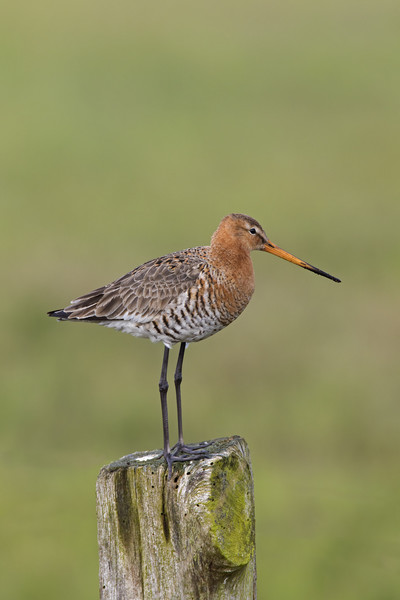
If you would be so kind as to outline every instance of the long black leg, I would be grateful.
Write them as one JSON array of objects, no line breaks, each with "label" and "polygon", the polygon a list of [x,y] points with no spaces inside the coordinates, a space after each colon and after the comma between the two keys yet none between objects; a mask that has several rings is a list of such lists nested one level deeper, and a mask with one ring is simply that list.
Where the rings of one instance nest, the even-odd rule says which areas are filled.
[{"label": "long black leg", "polygon": [[[168,412],[167,401],[167,394],[169,386],[167,379],[167,374],[169,354],[169,348],[165,347],[162,365],[161,375],[159,383],[159,388],[161,401],[163,428],[164,445],[163,454],[168,466],[168,479],[170,479],[172,474],[172,463],[190,461],[196,458],[208,458],[208,454],[204,453],[193,456],[190,452],[191,449],[179,444],[177,446],[180,450],[184,449],[189,451],[189,455],[187,452],[178,456],[172,455],[170,450],[169,439]],[[184,349],[184,344],[183,349],[180,354],[180,360],[178,359],[180,363],[180,371],[181,371]],[[180,412],[180,436],[182,432],[182,426],[181,409]]]},{"label": "long black leg", "polygon": [[202,450],[210,444],[205,442],[194,445],[185,445],[183,438],[182,412],[181,395],[182,371],[183,362],[186,346],[186,342],[181,342],[175,373],[174,378],[176,393],[177,412],[178,424],[178,443],[172,448],[173,460],[178,458],[180,456],[182,460],[182,452],[186,456],[190,455],[194,458],[207,458],[209,455]]},{"label": "long black leg", "polygon": [[178,443],[180,446],[184,446],[183,435],[182,417],[181,394],[182,370],[182,366],[185,352],[186,344],[185,342],[181,342],[176,368],[174,378],[176,393],[177,410],[178,428]]},{"label": "long black leg", "polygon": [[161,403],[162,413],[163,431],[164,449],[163,453],[168,465],[169,473],[169,477],[171,474],[171,469],[172,467],[170,459],[171,458],[169,442],[168,412],[167,401],[167,394],[169,386],[167,379],[167,375],[169,352],[169,348],[165,346],[162,365],[161,375],[159,383],[159,387]]}]

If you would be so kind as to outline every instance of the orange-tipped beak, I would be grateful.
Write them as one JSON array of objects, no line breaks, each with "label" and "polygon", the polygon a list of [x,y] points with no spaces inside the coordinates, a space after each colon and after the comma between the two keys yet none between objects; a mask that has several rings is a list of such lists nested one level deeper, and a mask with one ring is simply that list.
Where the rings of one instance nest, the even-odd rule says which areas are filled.
[{"label": "orange-tipped beak", "polygon": [[268,240],[268,241],[264,246],[265,251],[275,255],[302,267],[322,276],[326,277],[336,282],[341,282],[341,280],[321,270],[298,258],[287,252],[274,244]]}]

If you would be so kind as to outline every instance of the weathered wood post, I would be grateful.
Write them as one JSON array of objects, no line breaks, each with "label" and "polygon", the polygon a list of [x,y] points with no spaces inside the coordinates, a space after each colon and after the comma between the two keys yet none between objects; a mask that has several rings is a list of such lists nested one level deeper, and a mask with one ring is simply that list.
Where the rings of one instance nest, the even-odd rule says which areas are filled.
[{"label": "weathered wood post", "polygon": [[159,452],[146,452],[129,455],[101,469],[97,482],[98,534],[100,572],[100,600],[252,600],[256,598],[255,523],[252,470],[247,444],[241,437],[234,437],[215,440],[209,450],[210,458],[189,463],[175,464],[172,476],[168,481],[166,465]]}]

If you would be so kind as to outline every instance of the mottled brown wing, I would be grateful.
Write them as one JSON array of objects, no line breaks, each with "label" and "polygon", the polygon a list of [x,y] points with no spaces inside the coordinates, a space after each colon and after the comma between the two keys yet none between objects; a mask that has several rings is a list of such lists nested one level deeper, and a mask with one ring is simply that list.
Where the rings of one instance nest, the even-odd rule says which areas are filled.
[{"label": "mottled brown wing", "polygon": [[178,297],[183,292],[187,291],[196,280],[206,263],[203,256],[199,255],[198,248],[172,254],[149,261],[111,283],[82,296],[71,302],[69,306],[64,309],[68,319],[90,320],[131,319],[139,323],[150,321]]}]

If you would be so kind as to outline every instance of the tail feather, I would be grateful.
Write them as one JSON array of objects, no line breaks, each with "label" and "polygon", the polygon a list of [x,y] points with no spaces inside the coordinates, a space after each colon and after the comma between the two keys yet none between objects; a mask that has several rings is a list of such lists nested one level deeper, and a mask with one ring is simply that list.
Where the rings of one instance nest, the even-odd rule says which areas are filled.
[{"label": "tail feather", "polygon": [[72,313],[67,312],[62,309],[58,310],[50,311],[46,314],[51,317],[54,317],[61,321],[65,321],[67,320],[72,321],[99,322],[106,320],[105,317],[101,318],[94,316],[82,317],[76,316]]},{"label": "tail feather", "polygon": [[51,317],[55,317],[61,320],[68,320],[70,316],[68,313],[66,313],[63,309],[59,309],[57,310],[50,311],[46,314]]}]

